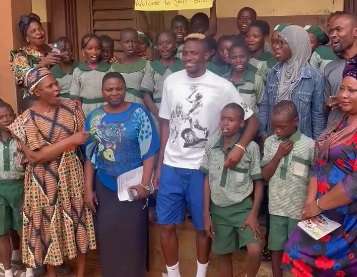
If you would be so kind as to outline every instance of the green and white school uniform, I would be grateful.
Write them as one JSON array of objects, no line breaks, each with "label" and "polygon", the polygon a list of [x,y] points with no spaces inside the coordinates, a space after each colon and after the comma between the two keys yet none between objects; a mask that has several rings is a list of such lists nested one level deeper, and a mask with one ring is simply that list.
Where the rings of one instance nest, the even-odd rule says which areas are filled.
[{"label": "green and white school uniform", "polygon": [[180,44],[182,45],[177,46],[177,51],[175,57],[181,60],[182,60],[182,54],[183,56],[182,52],[183,54],[184,43]]},{"label": "green and white school uniform", "polygon": [[152,95],[153,101],[159,109],[160,105],[162,96],[163,84],[166,77],[172,73],[183,69],[184,68],[180,59],[176,59],[174,64],[167,67],[160,62],[160,60],[155,60],[147,63],[144,76],[141,85],[140,90],[146,92],[150,93]]},{"label": "green and white school uniform", "polygon": [[277,63],[276,59],[273,57],[272,53],[265,51],[262,54],[257,57],[253,57],[249,59],[249,64],[257,68],[257,72],[263,77],[264,82],[265,82],[268,71]]},{"label": "green and white school uniform", "polygon": [[15,139],[9,139],[6,141],[0,141],[0,236],[7,234],[12,229],[17,231],[21,231],[22,224],[21,211],[23,192],[24,185],[23,181],[24,175],[24,170],[20,162],[21,158],[17,148],[17,144]]},{"label": "green and white school uniform", "polygon": [[337,57],[331,48],[327,46],[322,45],[318,47],[317,47],[313,53],[312,54],[309,62],[313,67],[317,69],[322,73],[324,72],[324,69],[327,64],[337,59]]},{"label": "green and white school uniform", "polygon": [[121,64],[123,63],[112,64],[111,71],[121,73],[125,80],[127,90],[125,100],[129,102],[139,103],[142,104],[143,102],[143,95],[140,89],[141,84],[144,76],[146,66],[148,61],[141,58],[134,63],[130,64]]},{"label": "green and white school uniform", "polygon": [[249,64],[248,64],[246,69],[243,73],[241,80],[237,83],[233,83],[242,98],[249,108],[251,108],[254,112],[258,112],[258,104],[260,103],[261,99],[264,89],[264,82],[262,76],[258,72],[257,68]]},{"label": "green and white school uniform", "polygon": [[207,69],[212,72],[222,77],[226,76],[230,72],[231,68],[232,67],[228,64],[223,63],[212,60],[213,61],[208,62]]},{"label": "green and white school uniform", "polygon": [[90,68],[87,64],[83,63],[79,63],[77,67],[73,70],[73,78],[70,90],[70,94],[71,98],[79,98],[82,102],[82,108],[85,115],[88,115],[90,112],[104,104],[104,100],[102,96],[102,80],[105,74],[110,71],[111,65],[102,61],[101,63],[98,63],[95,69]]},{"label": "green and white school uniform", "polygon": [[51,69],[51,71],[53,75],[56,79],[61,89],[60,96],[66,98],[70,98],[70,90],[72,82],[73,75],[73,71],[76,66],[76,63],[74,63],[73,62],[71,71],[68,73],[64,72],[60,66],[56,64]]}]

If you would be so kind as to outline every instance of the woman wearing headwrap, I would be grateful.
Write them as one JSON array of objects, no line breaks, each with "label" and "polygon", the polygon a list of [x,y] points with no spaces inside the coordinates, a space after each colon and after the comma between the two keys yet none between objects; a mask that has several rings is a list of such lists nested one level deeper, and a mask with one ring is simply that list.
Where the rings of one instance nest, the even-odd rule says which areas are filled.
[{"label": "woman wearing headwrap", "polygon": [[319,136],[325,127],[326,117],[324,111],[324,83],[321,74],[308,63],[311,53],[311,48],[307,32],[302,27],[295,25],[291,25],[284,28],[276,35],[272,39],[272,46],[275,58],[279,61],[268,73],[266,85],[259,111],[259,115],[261,122],[261,135],[264,137],[271,134],[270,118],[273,106],[282,100],[292,100],[298,109],[299,117],[299,128],[302,133],[309,137],[315,138]]},{"label": "woman wearing headwrap", "polygon": [[310,237],[301,229],[297,228],[290,237],[286,245],[282,261],[284,268],[290,270],[294,276],[302,276],[306,277],[313,276],[357,276],[357,198],[357,62],[345,68],[341,86],[337,96],[340,108],[344,113],[343,119],[328,128],[318,139],[316,145],[316,155],[314,167],[308,190],[308,194],[302,216],[306,219],[322,214],[328,218],[341,224],[339,228],[319,240],[315,240]]},{"label": "woman wearing headwrap", "polygon": [[47,276],[56,277],[54,267],[62,264],[65,258],[72,259],[78,257],[78,264],[77,277],[84,277],[85,255],[89,249],[95,249],[95,239],[92,215],[89,209],[84,205],[83,194],[83,187],[84,181],[82,165],[76,153],[76,148],[85,142],[88,137],[83,131],[84,117],[82,110],[73,101],[59,98],[60,89],[56,80],[47,68],[37,68],[29,70],[26,74],[25,84],[30,94],[36,95],[36,100],[32,107],[21,114],[9,128],[13,135],[18,139],[21,152],[23,152],[29,162],[26,167],[23,212],[23,229],[22,248],[23,262],[28,266],[34,268],[47,264]]},{"label": "woman wearing headwrap", "polygon": [[23,95],[27,94],[26,88],[24,87],[25,75],[29,69],[39,67],[49,67],[60,62],[62,57],[57,53],[51,52],[52,50],[50,46],[46,44],[46,35],[41,23],[40,17],[33,13],[21,16],[18,24],[21,35],[25,44],[23,47],[10,51],[10,59],[12,70],[13,70],[16,82],[23,90]]},{"label": "woman wearing headwrap", "polygon": [[334,52],[332,51],[331,47],[327,46],[329,39],[328,35],[317,25],[307,25],[303,28],[308,32],[312,49],[312,53],[311,57],[309,61],[312,66],[317,69],[323,74],[325,66],[329,63],[337,58]]}]

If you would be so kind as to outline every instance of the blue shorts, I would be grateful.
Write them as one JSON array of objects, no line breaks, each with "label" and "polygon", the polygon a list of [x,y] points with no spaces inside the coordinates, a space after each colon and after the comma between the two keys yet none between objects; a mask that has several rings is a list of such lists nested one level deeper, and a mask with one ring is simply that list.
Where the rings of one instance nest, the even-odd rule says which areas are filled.
[{"label": "blue shorts", "polygon": [[164,164],[161,169],[160,184],[157,197],[156,209],[157,213],[157,223],[162,225],[177,224],[183,223],[185,218],[186,210],[189,210],[190,214],[192,217],[192,223],[197,230],[203,230],[204,228],[203,210],[204,202],[204,173],[199,170],[173,167]]}]

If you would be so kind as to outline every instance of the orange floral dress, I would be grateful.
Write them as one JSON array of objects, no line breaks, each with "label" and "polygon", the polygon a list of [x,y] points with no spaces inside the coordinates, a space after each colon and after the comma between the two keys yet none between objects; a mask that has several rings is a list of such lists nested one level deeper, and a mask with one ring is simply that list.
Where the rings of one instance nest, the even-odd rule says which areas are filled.
[{"label": "orange floral dress", "polygon": [[[83,188],[84,182],[83,167],[75,151],[66,151],[55,160],[49,162],[36,164],[27,164],[25,174],[24,202],[23,211],[23,229],[22,248],[23,262],[32,267],[37,267],[43,264],[47,264],[55,266],[63,263],[65,257],[72,259],[81,253],[85,253],[90,249],[95,249],[96,245],[92,213],[83,203],[84,192]],[[83,112],[70,100],[63,100],[61,105],[49,114],[40,114],[30,109],[18,116],[10,128],[17,137],[32,150],[37,150],[47,145],[57,143],[83,128],[84,120]]]}]

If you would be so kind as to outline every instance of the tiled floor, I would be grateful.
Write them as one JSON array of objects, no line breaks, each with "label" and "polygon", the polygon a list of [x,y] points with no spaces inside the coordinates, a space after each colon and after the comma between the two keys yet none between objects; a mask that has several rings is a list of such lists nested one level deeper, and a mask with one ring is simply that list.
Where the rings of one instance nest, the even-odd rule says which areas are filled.
[{"label": "tiled floor", "polygon": [[[178,229],[180,248],[180,260],[181,276],[186,277],[195,276],[196,265],[195,254],[195,234],[190,224],[186,223]],[[153,224],[150,228],[150,272],[148,273],[148,277],[161,277],[164,267],[164,263],[160,252],[159,233],[159,227]],[[97,253],[94,251],[89,253],[87,261],[87,272],[86,277],[100,277],[100,267],[98,262]],[[234,261],[235,277],[239,277],[244,276],[245,260],[244,252],[239,252],[234,257]],[[272,276],[270,263],[262,263],[258,276],[261,277],[270,277]],[[207,277],[218,277],[217,268],[217,260],[212,256]],[[75,276],[72,274],[70,275],[61,275],[61,277],[70,277]],[[0,268],[0,277],[3,277],[3,272]],[[18,273],[15,277],[21,277]],[[122,277],[120,276],[112,276],[115,277]]]}]

